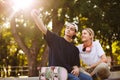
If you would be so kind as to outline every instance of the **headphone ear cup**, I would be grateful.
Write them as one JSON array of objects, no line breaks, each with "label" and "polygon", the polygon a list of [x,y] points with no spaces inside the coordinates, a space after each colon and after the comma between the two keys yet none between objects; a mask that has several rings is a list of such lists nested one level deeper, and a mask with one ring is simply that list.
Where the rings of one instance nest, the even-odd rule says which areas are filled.
[{"label": "headphone ear cup", "polygon": [[91,51],[91,47],[86,47],[86,52],[90,52]]}]

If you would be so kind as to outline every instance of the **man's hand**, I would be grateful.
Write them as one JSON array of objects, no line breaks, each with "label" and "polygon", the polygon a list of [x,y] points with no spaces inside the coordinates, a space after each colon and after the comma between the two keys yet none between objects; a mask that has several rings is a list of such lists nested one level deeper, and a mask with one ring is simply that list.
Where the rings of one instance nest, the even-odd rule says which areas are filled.
[{"label": "man's hand", "polygon": [[39,11],[35,9],[34,8],[31,12],[31,16],[34,17],[35,16],[39,16]]},{"label": "man's hand", "polygon": [[78,76],[79,76],[80,73],[79,68],[78,66],[73,66],[73,70],[71,72],[73,75]]}]

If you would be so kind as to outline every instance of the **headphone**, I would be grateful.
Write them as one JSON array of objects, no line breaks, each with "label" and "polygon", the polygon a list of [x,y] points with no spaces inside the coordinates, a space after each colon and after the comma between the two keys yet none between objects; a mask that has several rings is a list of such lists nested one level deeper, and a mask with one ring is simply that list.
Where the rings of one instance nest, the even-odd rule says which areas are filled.
[{"label": "headphone", "polygon": [[89,52],[87,53],[91,52],[92,46],[92,45],[88,47],[83,47],[82,51],[85,52]]}]

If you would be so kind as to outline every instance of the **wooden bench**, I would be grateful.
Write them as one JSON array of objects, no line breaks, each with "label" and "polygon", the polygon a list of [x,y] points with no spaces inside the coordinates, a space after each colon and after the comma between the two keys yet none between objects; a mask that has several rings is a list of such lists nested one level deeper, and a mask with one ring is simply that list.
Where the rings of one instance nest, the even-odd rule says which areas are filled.
[{"label": "wooden bench", "polygon": [[107,80],[120,80],[120,71],[112,71],[111,74],[108,79],[104,79]]},{"label": "wooden bench", "polygon": [[39,80],[39,77],[8,77],[6,78],[0,78],[0,80]]}]

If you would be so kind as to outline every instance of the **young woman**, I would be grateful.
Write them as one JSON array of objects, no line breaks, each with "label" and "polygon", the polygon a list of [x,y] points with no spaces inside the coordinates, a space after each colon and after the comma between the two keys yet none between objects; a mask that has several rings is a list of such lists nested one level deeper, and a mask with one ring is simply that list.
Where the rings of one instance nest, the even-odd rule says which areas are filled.
[{"label": "young woman", "polygon": [[103,47],[102,49],[101,45],[98,40],[94,41],[93,42],[94,38],[94,31],[90,28],[86,28],[82,30],[82,33],[81,38],[83,43],[77,46],[79,50],[80,54],[80,58],[83,62],[83,63],[87,65],[86,70],[92,77],[95,73],[96,74],[101,78],[103,79],[108,78],[109,74],[110,76],[110,71],[108,66],[107,64],[107,60],[104,50],[103,52]]}]

